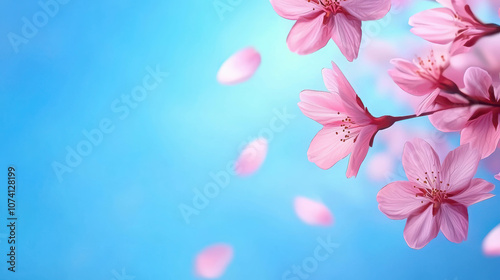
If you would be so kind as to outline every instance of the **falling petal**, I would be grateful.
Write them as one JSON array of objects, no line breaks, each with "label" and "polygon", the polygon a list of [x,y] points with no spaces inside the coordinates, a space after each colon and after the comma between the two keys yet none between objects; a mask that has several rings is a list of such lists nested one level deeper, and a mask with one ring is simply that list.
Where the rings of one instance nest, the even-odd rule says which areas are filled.
[{"label": "falling petal", "polygon": [[482,245],[484,254],[490,256],[500,256],[500,225],[498,225],[491,231],[490,231],[484,239]]},{"label": "falling petal", "polygon": [[225,61],[220,68],[217,74],[217,79],[219,83],[227,85],[232,85],[240,83],[245,81],[251,78],[258,68],[261,62],[261,57],[259,53],[252,47],[248,47],[241,50],[234,54]]},{"label": "falling petal", "polygon": [[233,249],[230,245],[224,244],[216,244],[210,246],[206,248],[197,255],[195,261],[195,271],[196,275],[205,278],[213,279],[218,278],[223,275],[226,269],[230,263],[233,257]]},{"label": "falling petal", "polygon": [[252,174],[258,170],[264,161],[266,157],[268,148],[268,141],[264,138],[258,138],[247,145],[243,150],[240,155],[235,164],[235,171],[237,175],[243,176],[247,176]]},{"label": "falling petal", "polygon": [[294,203],[295,210],[299,218],[304,222],[311,225],[328,226],[333,223],[333,216],[328,208],[323,204],[319,202],[303,197],[296,197]]},{"label": "falling petal", "polygon": [[500,173],[494,176],[496,178],[494,179],[500,180]]}]

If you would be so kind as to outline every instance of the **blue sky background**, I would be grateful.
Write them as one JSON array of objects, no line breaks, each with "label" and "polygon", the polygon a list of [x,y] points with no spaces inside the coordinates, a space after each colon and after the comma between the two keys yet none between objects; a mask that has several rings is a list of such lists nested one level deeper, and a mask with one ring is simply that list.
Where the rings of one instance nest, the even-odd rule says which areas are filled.
[{"label": "blue sky background", "polygon": [[[470,222],[468,241],[459,244],[450,243],[441,234],[422,250],[409,249],[403,238],[404,221],[391,221],[377,209],[376,194],[388,181],[375,182],[368,177],[364,163],[357,179],[345,179],[346,160],[325,172],[307,160],[307,148],[320,125],[302,115],[296,104],[302,89],[325,90],[320,71],[333,60],[339,65],[374,115],[413,113],[411,107],[376,86],[377,80],[386,79],[388,66],[368,57],[367,52],[385,52],[369,42],[354,63],[347,62],[333,42],[313,55],[299,56],[289,51],[284,40],[294,22],[279,18],[268,1],[241,1],[220,17],[211,1],[136,1],[124,0],[91,2],[73,0],[65,4],[16,53],[8,39],[9,31],[20,35],[24,17],[30,19],[42,9],[36,1],[1,1],[0,7],[0,106],[2,129],[0,159],[5,181],[8,165],[14,165],[17,171],[17,270],[15,274],[7,271],[6,187],[0,191],[0,279],[114,279],[113,271],[124,271],[138,279],[196,279],[193,273],[193,257],[206,246],[221,242],[232,244],[235,251],[234,259],[222,279],[280,279],[285,271],[312,255],[319,237],[330,236],[339,246],[329,259],[321,263],[309,279],[497,279],[500,259],[482,256],[481,243],[486,234],[500,222],[500,199],[494,198],[469,208]],[[178,206],[192,202],[195,188],[201,189],[211,181],[210,172],[219,172],[238,156],[241,145],[258,136],[278,110],[284,109],[296,117],[270,140],[268,157],[260,170],[249,178],[230,177],[230,184],[186,225]],[[217,83],[215,76],[222,62],[233,53],[247,46],[254,46],[262,54],[262,64],[252,79],[242,84],[228,87]],[[436,5],[430,2],[420,2],[391,17],[370,41],[384,40],[394,45],[398,53],[412,58],[407,45],[423,41],[409,32],[408,19],[414,13]],[[82,162],[59,180],[52,167],[53,161],[64,163],[68,146],[74,149],[85,137],[81,131],[96,129],[103,119],[109,119],[114,127]],[[111,108],[112,103],[141,83],[149,66],[170,73],[123,121]],[[294,215],[293,198],[299,195],[323,201],[332,210],[336,221],[331,228],[308,227]],[[498,22],[497,9],[480,8],[483,20]],[[409,121],[407,125],[434,131],[426,118]],[[366,161],[375,153],[385,151],[384,143],[376,141]],[[481,169],[476,176],[499,184],[487,170]],[[457,134],[449,134],[446,139],[454,148],[458,142]]]}]

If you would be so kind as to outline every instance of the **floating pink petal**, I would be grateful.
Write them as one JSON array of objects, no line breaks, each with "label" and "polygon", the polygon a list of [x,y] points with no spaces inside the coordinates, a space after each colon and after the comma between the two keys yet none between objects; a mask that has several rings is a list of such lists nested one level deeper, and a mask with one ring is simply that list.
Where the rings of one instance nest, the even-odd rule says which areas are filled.
[{"label": "floating pink petal", "polygon": [[328,226],[333,223],[333,216],[328,208],[323,204],[319,202],[303,197],[296,197],[294,203],[295,210],[299,218],[304,222],[311,225]]},{"label": "floating pink petal", "polygon": [[251,78],[258,68],[261,62],[261,55],[252,47],[248,47],[241,50],[234,54],[225,61],[220,68],[217,74],[217,79],[219,83],[227,85],[232,85],[236,84],[241,83]]},{"label": "floating pink petal", "polygon": [[482,244],[483,252],[485,255],[492,256],[500,256],[500,225],[497,225],[494,229],[490,231],[484,239]]},{"label": "floating pink petal", "polygon": [[213,279],[218,278],[223,275],[226,269],[230,263],[233,257],[233,249],[230,245],[224,244],[215,244],[206,248],[197,255],[195,261],[195,272],[197,276],[205,278]]},{"label": "floating pink petal", "polygon": [[264,138],[258,138],[247,145],[241,153],[235,164],[235,171],[237,175],[243,176],[247,176],[252,174],[258,170],[264,161],[266,157],[268,148],[268,141]]},{"label": "floating pink petal", "polygon": [[500,180],[500,173],[494,176],[496,178],[494,179]]}]

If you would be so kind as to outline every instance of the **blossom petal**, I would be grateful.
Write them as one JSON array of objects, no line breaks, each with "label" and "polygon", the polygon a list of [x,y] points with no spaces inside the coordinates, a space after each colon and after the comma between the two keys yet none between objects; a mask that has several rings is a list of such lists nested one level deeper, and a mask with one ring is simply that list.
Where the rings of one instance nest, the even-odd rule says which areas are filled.
[{"label": "blossom petal", "polygon": [[496,178],[494,179],[500,180],[500,173],[494,176]]},{"label": "blossom petal", "polygon": [[437,88],[422,101],[419,105],[416,111],[416,115],[419,116],[424,113],[428,111],[435,105],[435,101],[441,92],[442,91],[438,88]]},{"label": "blossom petal", "polygon": [[335,42],[346,59],[351,62],[358,57],[358,54],[361,41],[361,20],[358,19],[352,16],[346,15],[342,13],[335,14],[335,23],[333,29],[332,38]]},{"label": "blossom petal", "polygon": [[446,132],[450,132],[459,131],[463,129],[466,125],[472,113],[471,107],[464,107],[460,108],[456,108],[437,112],[429,116],[429,119],[434,126],[441,131]]},{"label": "blossom petal", "polygon": [[306,16],[314,12],[314,9],[319,9],[319,5],[312,1],[283,0],[269,0],[274,9],[281,17],[292,20],[296,20],[302,16]]},{"label": "blossom petal", "polygon": [[300,101],[298,105],[302,112],[308,117],[316,121],[321,124],[325,125],[330,124],[339,123],[347,116],[343,113],[345,110],[342,104],[342,101],[338,95],[334,93],[306,90],[305,90],[300,93]]},{"label": "blossom petal", "polygon": [[206,248],[197,255],[195,261],[195,272],[198,276],[211,279],[218,278],[224,274],[233,257],[233,249],[230,245],[224,244],[216,244]]},{"label": "blossom petal", "polygon": [[287,38],[287,43],[290,50],[301,55],[306,55],[314,52],[324,47],[329,41],[333,25],[328,22],[324,24],[324,12],[317,12],[307,16],[299,18],[292,28]]},{"label": "blossom petal", "polygon": [[492,84],[492,79],[488,72],[480,68],[476,67],[469,67],[465,72],[464,76],[465,92],[470,96],[482,99],[489,99],[489,95],[488,91]]},{"label": "blossom petal", "polygon": [[373,137],[378,130],[375,125],[371,125],[362,129],[358,136],[350,158],[346,175],[349,178],[353,176],[357,176],[359,169],[367,154],[370,147],[370,142]]},{"label": "blossom petal", "polygon": [[342,133],[342,128],[337,126],[326,126],[319,131],[311,142],[309,149],[307,153],[309,161],[314,162],[319,167],[323,169],[329,169],[339,161],[351,153],[354,146],[350,141],[343,142],[344,136],[345,133]]},{"label": "blossom petal", "polygon": [[236,161],[235,166],[235,173],[241,176],[247,176],[252,174],[258,170],[264,161],[266,157],[268,148],[268,141],[264,138],[259,138],[249,143],[245,148],[244,148],[239,157]]},{"label": "blossom petal", "polygon": [[342,72],[334,62],[332,62],[332,69],[323,69],[323,75],[325,84],[329,91],[333,93],[337,93],[340,97],[343,102],[343,106],[347,114],[353,119],[355,119],[357,124],[365,124],[370,123],[371,120],[365,110],[362,102]]},{"label": "blossom petal", "polygon": [[461,132],[461,136],[460,143],[463,144],[469,143],[480,152],[481,158],[485,158],[492,154],[496,149],[500,140],[500,127],[495,128],[493,124],[493,112],[489,112],[474,120],[470,121],[467,125]]},{"label": "blossom petal", "polygon": [[499,224],[487,234],[483,241],[482,245],[483,253],[488,256],[500,256],[500,224]]},{"label": "blossom petal", "polygon": [[446,44],[452,42],[455,38],[458,28],[455,24],[455,15],[453,11],[447,8],[434,8],[436,9],[425,10],[410,17],[409,24],[414,27],[410,31],[416,35],[428,41],[439,44]]},{"label": "blossom petal", "polygon": [[296,197],[294,203],[295,212],[300,219],[304,222],[311,225],[328,226],[332,225],[333,221],[333,216],[328,208],[323,204],[319,202],[303,197]]},{"label": "blossom petal", "polygon": [[404,231],[404,238],[410,248],[417,249],[421,249],[437,236],[439,232],[440,222],[438,218],[433,216],[433,210],[432,203],[424,206],[415,213],[409,216],[406,223]]},{"label": "blossom petal", "polygon": [[429,180],[425,177],[434,178],[430,177],[434,174],[436,176],[441,169],[439,158],[434,149],[425,141],[417,137],[415,140],[406,143],[403,152],[402,163],[409,181],[413,182],[417,182],[421,184],[425,184],[434,185],[433,180]]},{"label": "blossom petal", "polygon": [[251,78],[254,74],[260,65],[261,61],[261,57],[259,53],[252,46],[247,48],[243,49],[234,54],[225,61],[220,68],[217,74],[217,79],[219,83],[227,85],[231,85],[240,83],[245,81]]},{"label": "blossom petal", "polygon": [[[387,185],[380,190],[377,195],[377,200],[379,204],[379,210],[391,219],[405,219],[418,209],[424,205],[422,203],[423,199],[415,196],[420,192],[418,188],[415,188],[415,184],[407,181],[396,181]],[[424,202],[428,204],[428,201]]]},{"label": "blossom petal", "polygon": [[413,95],[420,96],[425,95],[431,92],[437,88],[437,85],[429,80],[422,77],[416,73],[419,69],[415,64],[409,61],[402,59],[392,59],[391,62],[396,68],[388,71],[389,74],[394,81],[402,90]]},{"label": "blossom petal", "polygon": [[359,19],[363,21],[373,20],[377,20],[383,18],[389,11],[391,7],[391,0],[358,0],[356,1],[348,1],[342,2],[342,7],[350,14]]},{"label": "blossom petal", "polygon": [[474,178],[471,182],[469,187],[468,187],[460,193],[456,195],[452,196],[451,200],[452,199],[457,202],[466,206],[470,206],[471,205],[493,197],[494,195],[490,193],[495,187],[495,185],[482,179],[478,178]]},{"label": "blossom petal", "polygon": [[462,145],[450,152],[447,155],[443,162],[440,177],[442,182],[442,189],[452,193],[456,193],[460,192],[469,186],[473,177],[475,176],[479,162],[481,158],[478,152],[468,144]]},{"label": "blossom petal", "polygon": [[344,96],[354,100],[356,99],[357,95],[353,88],[337,65],[332,61],[332,69],[324,68],[322,71],[322,73],[325,85],[330,92],[338,94],[342,92]]},{"label": "blossom petal", "polygon": [[463,205],[459,204],[454,205],[446,203],[442,203],[440,209],[441,213],[440,217],[441,219],[441,223],[440,228],[446,238],[450,241],[455,243],[459,243],[467,239],[468,229],[468,214],[467,207]]}]

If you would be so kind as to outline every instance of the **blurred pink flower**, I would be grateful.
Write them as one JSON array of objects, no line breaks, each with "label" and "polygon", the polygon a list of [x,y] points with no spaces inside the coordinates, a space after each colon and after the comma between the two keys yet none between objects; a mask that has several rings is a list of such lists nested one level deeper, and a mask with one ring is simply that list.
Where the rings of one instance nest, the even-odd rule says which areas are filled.
[{"label": "blurred pink flower", "polygon": [[482,245],[483,253],[488,256],[500,256],[500,225],[497,225],[495,228],[490,231],[484,239]]},{"label": "blurred pink flower", "polygon": [[303,197],[296,197],[294,201],[294,205],[295,211],[298,217],[304,222],[311,225],[330,226],[333,222],[333,216],[328,208],[323,204],[319,202]]},{"label": "blurred pink flower", "polygon": [[478,149],[483,159],[494,152],[499,144],[500,138],[500,129],[498,128],[500,109],[500,87],[495,89],[492,84],[492,80],[489,74],[480,68],[476,67],[472,67],[466,70],[464,77],[465,88],[463,93],[469,100],[468,106],[455,108],[450,110],[441,111],[430,116],[430,119],[434,126],[442,131],[457,131],[461,130],[461,144],[471,143],[473,147]]},{"label": "blurred pink flower", "polygon": [[364,106],[362,102],[336,64],[332,62],[333,69],[322,69],[323,77],[326,87],[331,92],[324,92],[308,90],[301,91],[299,107],[305,115],[323,125],[323,127],[311,142],[308,152],[308,159],[323,169],[329,169],[340,160],[351,154],[346,175],[348,177],[356,176],[377,131],[391,126],[394,122],[390,116],[385,116],[378,118],[373,117]]},{"label": "blurred pink flower", "polygon": [[494,176],[496,178],[494,179],[500,180],[500,173]]},{"label": "blurred pink flower", "polygon": [[[455,93],[460,90],[453,80],[445,76],[444,73],[450,65],[450,60],[454,53],[450,53],[448,47],[442,48],[438,47],[431,50],[429,56],[426,58],[419,57],[412,62],[402,59],[394,59],[390,61],[395,67],[395,69],[389,69],[389,74],[397,85],[406,92],[416,96],[426,96],[420,103],[416,110],[417,116],[428,110],[433,106],[436,99],[440,95],[442,91]],[[454,76],[450,78],[456,78]]]},{"label": "blurred pink flower", "polygon": [[256,172],[260,167],[264,161],[266,157],[268,149],[268,141],[264,138],[258,138],[250,143],[245,147],[236,161],[235,166],[235,174],[242,176],[247,176],[252,174]]},{"label": "blurred pink flower", "polygon": [[241,50],[234,54],[225,61],[220,68],[217,74],[217,79],[219,83],[227,85],[232,85],[240,83],[245,81],[251,78],[258,68],[261,62],[261,57],[259,53],[255,49],[251,47],[246,48]]},{"label": "blurred pink flower", "polygon": [[195,259],[195,275],[205,278],[213,279],[221,277],[225,272],[233,257],[233,249],[230,245],[224,244],[216,244],[206,248],[197,255]]},{"label": "blurred pink flower", "polygon": [[444,6],[443,8],[437,8],[423,11],[411,17],[408,23],[414,27],[410,30],[415,34],[423,38],[428,41],[439,44],[444,44],[453,43],[453,49],[463,51],[467,48],[473,46],[480,38],[500,32],[500,27],[495,24],[484,24],[475,16],[466,0],[436,0]]},{"label": "blurred pink flower", "polygon": [[383,17],[389,12],[391,4],[391,0],[270,0],[274,9],[281,17],[292,20],[297,20],[290,32],[287,39],[287,43],[290,50],[299,54],[304,55],[312,53],[324,47],[331,38],[337,45],[342,53],[349,61],[353,61],[358,56],[359,48],[361,41],[361,21],[373,20],[377,20]]},{"label": "blurred pink flower", "polygon": [[448,51],[436,50],[437,51],[431,50],[429,56],[426,58],[419,57],[412,62],[402,59],[392,59],[391,62],[395,67],[395,69],[389,69],[389,74],[397,85],[406,92],[418,96],[426,95],[439,88],[446,89],[455,84],[447,78],[443,76],[443,72],[450,64],[450,55]]},{"label": "blurred pink flower", "polygon": [[439,158],[434,150],[428,143],[421,139],[416,139],[406,144],[403,154],[403,166],[409,181],[397,181],[387,185],[378,192],[377,199],[380,210],[391,219],[407,219],[404,231],[404,237],[407,243],[411,248],[418,249],[422,248],[430,242],[441,230],[447,239],[453,242],[458,243],[466,239],[468,230],[468,214],[467,207],[473,204],[492,197],[489,192],[494,189],[494,185],[482,179],[473,178],[476,172],[480,158],[479,154],[469,145],[462,145],[448,154],[441,165]]}]

